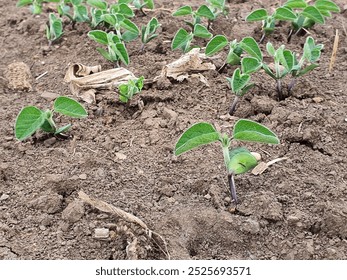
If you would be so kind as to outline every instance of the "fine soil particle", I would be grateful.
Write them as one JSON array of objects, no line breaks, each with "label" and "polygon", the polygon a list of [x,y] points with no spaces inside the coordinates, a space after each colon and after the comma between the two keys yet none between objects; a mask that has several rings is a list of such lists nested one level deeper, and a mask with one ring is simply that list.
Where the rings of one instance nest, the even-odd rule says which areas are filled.
[{"label": "fine soil particle", "polygon": [[[74,30],[66,23],[63,39],[48,48],[44,33],[48,13],[46,8],[40,16],[34,16],[25,8],[15,8],[15,0],[7,1],[1,0],[0,37],[1,58],[0,73],[0,124],[2,135],[0,142],[0,259],[166,259],[165,244],[154,242],[142,228],[83,204],[77,194],[80,190],[138,217],[167,242],[167,249],[173,259],[347,259],[347,172],[347,117],[346,102],[347,58],[346,11],[334,15],[323,25],[316,25],[309,34],[324,46],[319,68],[299,79],[291,95],[281,102],[277,101],[274,82],[261,72],[254,75],[255,88],[241,99],[233,118],[225,118],[233,98],[225,77],[231,77],[234,67],[227,67],[221,75],[214,69],[203,73],[209,86],[195,79],[181,82],[166,80],[156,84],[150,84],[126,106],[117,101],[117,92],[97,92],[95,104],[84,104],[90,116],[81,120],[57,118],[57,126],[72,122],[69,139],[57,139],[40,132],[22,143],[15,139],[13,128],[17,113],[25,106],[32,105],[43,109],[50,108],[56,95],[71,96],[70,88],[63,80],[69,64],[102,65],[103,69],[113,68],[96,51],[97,44],[87,37],[88,24],[77,24]],[[275,146],[248,144],[249,150],[261,153],[264,162],[281,157],[289,158],[273,165],[257,177],[250,173],[235,177],[240,204],[237,210],[232,209],[220,147],[212,144],[176,158],[173,154],[173,148],[180,134],[193,123],[200,121],[209,122],[229,134],[237,118],[248,118],[269,126],[279,137],[282,144]],[[151,80],[160,74],[162,67],[180,57],[180,51],[171,52],[170,45],[175,32],[185,25],[183,19],[171,17],[172,12],[186,1],[156,1],[158,10],[147,12],[148,16],[138,16],[133,20],[141,26],[155,15],[161,24],[159,37],[150,42],[143,53],[139,52],[140,44],[138,40],[128,44],[131,63],[127,68],[136,75]],[[252,1],[230,1],[228,18],[220,16],[212,26],[212,34],[225,34],[230,39],[241,39],[246,36],[262,37],[258,23],[245,23],[244,18],[252,9],[275,6],[273,2],[265,0],[260,3]],[[269,40],[277,47],[285,43],[288,26],[282,23],[273,35],[269,36],[261,47]],[[340,43],[334,68],[329,74],[328,69],[336,28],[340,34]],[[294,36],[286,48],[301,53],[305,37]],[[13,64],[24,66],[23,73],[11,79]],[[205,1],[189,1],[196,8]],[[342,9],[345,0],[335,0]],[[216,57],[215,65],[222,64],[221,59]],[[205,45],[207,41],[201,40],[197,44]]]}]

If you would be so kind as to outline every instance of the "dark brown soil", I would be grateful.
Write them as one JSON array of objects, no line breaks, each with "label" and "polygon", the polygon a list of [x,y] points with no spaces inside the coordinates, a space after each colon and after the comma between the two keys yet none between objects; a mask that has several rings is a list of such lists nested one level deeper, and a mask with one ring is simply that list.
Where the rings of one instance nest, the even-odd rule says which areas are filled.
[{"label": "dark brown soil", "polygon": [[[46,93],[71,96],[69,88],[63,79],[69,63],[82,63],[90,66],[101,64],[104,69],[113,68],[95,50],[96,44],[87,37],[89,26],[77,23],[75,31],[67,24],[62,40],[48,49],[44,33],[47,9],[39,16],[33,16],[26,8],[20,9],[15,7],[16,0],[0,0],[0,101],[0,124],[2,135],[0,142],[0,259],[127,259],[127,245],[137,237],[136,255],[141,259],[166,259],[165,255],[143,230],[134,225],[113,217],[79,201],[77,192],[81,190],[91,196],[102,200],[138,217],[166,240],[172,259],[347,259],[347,150],[347,106],[346,102],[347,60],[347,11],[336,14],[323,25],[318,25],[309,31],[317,42],[325,44],[319,68],[300,79],[291,96],[280,102],[276,101],[275,84],[261,73],[254,77],[258,87],[244,97],[233,118],[225,118],[232,98],[225,78],[232,75],[233,67],[220,74],[216,71],[203,72],[211,87],[197,81],[173,82],[164,89],[155,84],[147,86],[127,107],[117,102],[117,92],[97,93],[97,104],[85,104],[90,116],[85,120],[72,120],[71,140],[56,140],[40,132],[22,143],[15,139],[13,128],[16,116],[23,106],[32,105],[47,109],[52,103]],[[258,121],[266,125],[278,134],[282,144],[276,146],[249,145],[250,150],[260,152],[265,162],[282,156],[289,158],[272,166],[261,175],[246,174],[236,178],[238,195],[241,201],[237,212],[230,211],[231,207],[221,152],[217,144],[204,147],[177,158],[172,154],[175,142],[183,131],[198,120],[211,122],[225,132],[230,133],[234,122],[241,117]],[[157,16],[162,25],[159,38],[151,42],[143,55],[138,50],[141,44],[137,41],[129,44],[131,62],[128,68],[136,75],[151,79],[158,75],[164,65],[180,57],[181,53],[171,51],[170,42],[178,28],[184,26],[183,19],[171,17],[172,11],[186,1],[164,1],[157,4],[157,10],[148,12],[148,17],[137,16],[135,22],[146,23],[150,16]],[[228,18],[219,17],[213,28],[213,34],[224,34],[231,39],[251,36],[260,39],[259,25],[244,22],[245,15],[254,8],[276,6],[278,1],[230,1]],[[14,62],[23,62],[30,67],[32,91],[10,89],[5,78],[7,67]],[[336,29],[340,30],[340,43],[334,69],[329,74],[328,69]],[[282,25],[268,39],[276,45],[285,44],[287,25]],[[305,37],[294,37],[287,47],[301,53]],[[95,230],[99,228],[110,229],[110,236],[103,240],[95,238]],[[335,0],[342,9],[345,4],[345,0]],[[205,1],[189,1],[195,7]],[[71,120],[63,118],[56,122],[64,124]],[[144,108],[140,111],[139,102],[143,102]],[[45,77],[34,79],[47,71]],[[198,41],[203,46],[206,42]]]}]

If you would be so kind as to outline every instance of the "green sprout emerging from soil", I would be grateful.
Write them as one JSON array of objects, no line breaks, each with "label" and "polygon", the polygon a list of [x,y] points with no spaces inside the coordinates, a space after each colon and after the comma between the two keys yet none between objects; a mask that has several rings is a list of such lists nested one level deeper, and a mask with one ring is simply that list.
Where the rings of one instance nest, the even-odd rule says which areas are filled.
[{"label": "green sprout emerging from soil", "polygon": [[49,21],[47,26],[46,27],[46,36],[49,42],[49,46],[55,41],[59,39],[62,35],[63,33],[63,29],[62,22],[61,18],[57,18],[53,13],[50,13],[49,16]]},{"label": "green sprout emerging from soil", "polygon": [[66,97],[58,97],[54,103],[53,110],[48,109],[43,111],[34,106],[28,106],[23,108],[18,115],[16,119],[15,128],[15,135],[18,140],[22,141],[34,134],[37,130],[41,129],[45,132],[64,137],[63,133],[71,127],[71,123],[60,128],[57,127],[53,119],[54,112],[60,113],[60,114],[75,118],[84,118],[88,116],[87,112],[83,106],[79,103],[73,99]]},{"label": "green sprout emerging from soil", "polygon": [[174,152],[176,156],[178,156],[197,147],[215,142],[219,142],[221,143],[225,166],[227,171],[228,181],[232,198],[236,206],[238,203],[238,199],[236,194],[236,190],[234,176],[245,173],[255,167],[258,163],[254,155],[244,147],[231,148],[231,144],[232,140],[245,141],[272,144],[279,144],[279,139],[270,129],[254,121],[244,119],[240,119],[234,126],[232,138],[229,138],[226,134],[222,134],[215,129],[211,124],[203,122],[194,124],[183,133],[176,144]]},{"label": "green sprout emerging from soil", "polygon": [[129,80],[128,83],[119,85],[118,89],[119,91],[119,100],[124,103],[126,103],[135,95],[141,92],[142,89],[144,84],[144,78],[142,75],[139,79],[135,80]]},{"label": "green sprout emerging from soil", "polygon": [[142,43],[141,48],[141,52],[143,52],[146,44],[157,37],[159,35],[155,33],[156,31],[160,26],[160,25],[157,19],[156,18],[152,18],[147,24],[146,26],[142,26],[141,33],[141,39]]}]

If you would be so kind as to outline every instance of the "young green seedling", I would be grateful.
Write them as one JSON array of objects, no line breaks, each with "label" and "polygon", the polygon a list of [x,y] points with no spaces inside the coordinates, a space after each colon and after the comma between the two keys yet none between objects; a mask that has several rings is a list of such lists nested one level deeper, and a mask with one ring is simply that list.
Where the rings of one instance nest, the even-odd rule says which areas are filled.
[{"label": "young green seedling", "polygon": [[106,13],[101,16],[102,20],[108,24],[115,32],[115,33],[121,41],[128,42],[134,40],[139,36],[140,32],[136,24],[129,19],[134,16],[133,12],[127,5],[122,3],[123,4],[115,4],[110,7],[110,13]]},{"label": "young green seedling", "polygon": [[226,8],[225,1],[226,0],[206,0],[206,1],[208,4],[209,9],[211,10],[214,15],[214,19],[218,17],[220,14],[227,15],[228,12]]},{"label": "young green seedling", "polygon": [[193,11],[192,7],[188,5],[180,7],[177,11],[173,12],[173,16],[189,16],[189,14],[192,18],[192,21],[185,21],[187,25],[188,24],[191,28],[193,32],[195,30],[194,29],[197,24],[201,24],[202,17],[203,18],[205,18],[209,20],[213,20],[215,19],[215,15],[214,14],[208,6],[204,5],[200,6],[196,11]]},{"label": "young green seedling", "polygon": [[50,13],[49,16],[49,21],[47,25],[46,26],[46,36],[49,42],[49,46],[51,46],[52,43],[57,40],[61,37],[63,33],[63,29],[62,22],[61,18],[57,18],[53,13]]},{"label": "young green seedling", "polygon": [[256,122],[250,120],[240,119],[234,126],[232,138],[229,138],[226,134],[222,134],[215,129],[211,124],[203,122],[195,124],[186,130],[180,137],[176,144],[174,152],[176,156],[178,156],[197,147],[215,142],[219,142],[221,143],[225,166],[227,171],[228,181],[232,198],[236,206],[238,203],[238,199],[236,193],[236,189],[234,180],[234,176],[236,175],[245,173],[257,165],[257,159],[245,148],[241,147],[231,148],[231,144],[232,140],[255,142],[271,144],[279,144],[279,139],[270,129]]},{"label": "young green seedling", "polygon": [[234,65],[239,65],[241,60],[241,55],[243,51],[239,43],[236,39],[232,41],[229,42],[227,38],[223,35],[216,35],[208,42],[206,47],[205,50],[205,54],[208,56],[212,56],[217,53],[221,51],[223,49],[228,45],[229,45],[229,51],[225,62],[222,67],[217,71],[222,72],[227,64]]},{"label": "young green seedling", "polygon": [[96,28],[99,24],[103,22],[102,16],[107,13],[108,13],[108,3],[104,1],[100,0],[87,0],[87,4],[92,7],[90,9],[90,14],[91,18],[90,20],[90,24],[92,28]]},{"label": "young green seedling", "polygon": [[214,16],[212,12],[206,5],[202,5],[197,11],[193,11],[190,6],[184,6],[178,9],[173,15],[176,16],[182,16],[191,15],[194,21],[190,22],[186,22],[192,29],[191,33],[182,28],[178,30],[173,39],[171,46],[172,50],[181,49],[185,53],[191,50],[194,46],[192,48],[191,44],[195,36],[204,39],[208,39],[212,37],[212,35],[205,26],[201,24],[201,17],[212,18]]},{"label": "young green seedling", "polygon": [[[274,59],[274,71],[265,63],[262,64],[262,67],[267,74],[271,77],[276,80],[276,88],[278,95],[279,100],[283,99],[282,83],[282,79],[288,74],[292,74],[293,79],[292,80],[288,87],[288,94],[291,91],[295,83],[297,77],[299,77],[315,69],[319,65],[314,64],[320,57],[321,52],[323,45],[321,44],[315,45],[313,37],[307,37],[304,47],[304,53],[299,61],[297,59],[295,53],[289,50],[285,49],[284,45],[280,46],[277,51],[269,41],[266,46],[267,51]],[[306,61],[307,67],[303,68],[305,63]]]},{"label": "young green seedling", "polygon": [[258,9],[252,12],[246,17],[246,21],[250,22],[261,21],[262,21],[262,24],[263,34],[260,40],[260,42],[262,42],[266,36],[270,34],[274,31],[275,27],[275,24],[276,20],[283,20],[294,21],[297,17],[296,15],[290,8],[286,7],[278,7],[272,15],[268,14],[268,12],[264,9]]},{"label": "young green seedling", "polygon": [[15,135],[18,140],[22,141],[34,134],[38,130],[40,129],[48,133],[52,133],[57,136],[61,135],[71,127],[71,123],[60,128],[57,128],[53,118],[54,111],[64,115],[75,118],[84,118],[88,116],[87,112],[81,104],[74,100],[70,98],[66,97],[58,97],[54,103],[53,110],[49,110],[43,111],[34,106],[28,106],[22,109],[18,115],[16,119],[15,128]]},{"label": "young green seedling", "polygon": [[144,78],[142,75],[139,79],[135,80],[129,80],[128,83],[119,85],[118,89],[119,91],[119,100],[124,103],[126,103],[135,95],[141,92],[144,82]]},{"label": "young green seedling", "polygon": [[288,0],[283,6],[293,10],[296,14],[296,19],[292,23],[292,29],[289,33],[288,38],[288,43],[290,40],[293,33],[298,34],[300,31],[309,29],[310,28],[317,23],[320,24],[325,24],[325,18],[332,16],[331,12],[340,12],[340,8],[332,1],[326,0],[318,0],[313,3],[315,4],[310,4],[304,0]]},{"label": "young green seedling", "polygon": [[59,2],[60,0],[53,1],[37,0],[19,0],[17,3],[16,7],[21,7],[30,5],[30,9],[33,14],[41,14],[42,10],[42,6],[43,2]]},{"label": "young green seedling", "polygon": [[146,14],[143,9],[146,7],[149,9],[153,10],[154,8],[154,1],[152,0],[133,0],[133,3],[136,9],[140,10],[142,14],[146,16]]},{"label": "young green seedling", "polygon": [[106,46],[107,46],[107,52],[105,49],[101,48],[97,48],[97,50],[103,57],[111,62],[115,63],[115,67],[119,67],[119,62],[121,61],[126,65],[130,64],[129,63],[129,57],[128,53],[124,44],[119,38],[119,37],[112,32],[107,33],[103,31],[99,30],[89,31],[88,36],[95,41]]},{"label": "young green seedling", "polygon": [[156,18],[152,18],[147,24],[146,26],[142,26],[141,33],[141,39],[142,43],[141,48],[141,52],[143,52],[146,44],[158,36],[158,34],[155,34],[156,30],[161,26]]},{"label": "young green seedling", "polygon": [[304,45],[303,54],[299,61],[298,61],[296,56],[294,54],[294,64],[293,68],[291,72],[292,76],[292,80],[288,86],[288,91],[289,95],[294,86],[296,82],[297,78],[307,73],[308,73],[320,65],[314,63],[320,58],[321,52],[324,46],[323,44],[318,44],[316,45],[313,38],[309,36],[309,38],[308,36]]},{"label": "young green seedling", "polygon": [[[244,57],[241,61],[241,71],[239,68],[235,69],[232,78],[227,78],[230,84],[231,90],[235,97],[233,102],[229,110],[229,115],[233,115],[240,97],[247,93],[254,85],[253,83],[250,83],[251,78],[250,74],[257,71],[261,68],[262,64],[256,58],[250,57]],[[242,69],[242,74],[241,72]]]}]

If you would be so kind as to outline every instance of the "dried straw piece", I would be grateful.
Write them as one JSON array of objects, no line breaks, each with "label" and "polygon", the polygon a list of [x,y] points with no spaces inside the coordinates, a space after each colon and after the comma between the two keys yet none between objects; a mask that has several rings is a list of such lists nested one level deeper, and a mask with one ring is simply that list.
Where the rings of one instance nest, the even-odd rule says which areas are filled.
[{"label": "dried straw piece", "polygon": [[329,68],[329,72],[331,72],[331,70],[332,70],[336,60],[336,57],[338,48],[339,40],[339,36],[338,29],[336,29],[336,32],[334,42],[332,54],[330,61]]},{"label": "dried straw piece", "polygon": [[[133,223],[138,225],[144,229],[149,238],[152,238],[155,243],[159,248],[166,256],[170,260],[170,255],[167,248],[167,245],[163,237],[157,233],[149,229],[145,223],[141,220],[135,216],[120,209],[112,205],[98,199],[94,198],[90,198],[87,194],[82,191],[78,192],[79,197],[82,201],[87,203],[99,210],[113,215],[118,217],[130,223]],[[164,248],[161,247],[159,243],[164,243]]]}]

